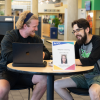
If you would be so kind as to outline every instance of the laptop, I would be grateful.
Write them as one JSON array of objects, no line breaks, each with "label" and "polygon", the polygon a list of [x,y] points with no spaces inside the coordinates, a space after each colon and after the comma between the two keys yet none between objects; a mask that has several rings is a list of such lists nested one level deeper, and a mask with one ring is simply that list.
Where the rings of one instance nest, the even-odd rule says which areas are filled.
[{"label": "laptop", "polygon": [[12,44],[13,50],[13,66],[18,67],[45,67],[46,65],[46,61],[43,62],[43,44],[41,43],[14,43]]}]

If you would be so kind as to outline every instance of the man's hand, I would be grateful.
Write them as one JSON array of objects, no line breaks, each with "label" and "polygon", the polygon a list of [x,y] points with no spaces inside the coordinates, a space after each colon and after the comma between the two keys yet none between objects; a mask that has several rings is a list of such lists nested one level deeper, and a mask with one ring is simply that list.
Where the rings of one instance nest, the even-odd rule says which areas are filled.
[{"label": "man's hand", "polygon": [[43,60],[45,56],[45,55],[44,51],[43,54]]},{"label": "man's hand", "polygon": [[75,64],[78,65],[82,65],[81,61],[79,60],[81,59],[75,59]]}]

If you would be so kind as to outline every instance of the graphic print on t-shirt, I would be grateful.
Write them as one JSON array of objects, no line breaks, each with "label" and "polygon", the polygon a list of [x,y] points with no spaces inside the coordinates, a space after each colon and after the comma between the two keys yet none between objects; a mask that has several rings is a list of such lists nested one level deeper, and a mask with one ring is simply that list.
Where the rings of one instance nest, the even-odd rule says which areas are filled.
[{"label": "graphic print on t-shirt", "polygon": [[83,44],[79,50],[80,56],[80,58],[88,58],[90,56],[93,46],[91,42],[90,44],[86,45]]},{"label": "graphic print on t-shirt", "polygon": [[86,50],[81,49],[82,54],[80,55],[84,58],[88,58],[91,52],[90,53],[86,53]]}]

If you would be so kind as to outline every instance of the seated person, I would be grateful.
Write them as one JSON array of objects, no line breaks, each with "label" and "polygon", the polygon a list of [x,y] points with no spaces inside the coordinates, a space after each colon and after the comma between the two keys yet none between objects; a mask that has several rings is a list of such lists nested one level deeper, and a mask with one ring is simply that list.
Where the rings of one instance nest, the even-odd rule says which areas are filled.
[{"label": "seated person", "polygon": [[[13,62],[12,44],[13,42],[28,43],[43,43],[40,37],[36,35],[35,36],[35,31],[39,30],[38,29],[38,17],[29,11],[25,11],[21,13],[18,20],[16,24],[17,27],[18,28],[7,32],[4,37],[1,43],[1,49],[2,47],[1,53],[2,59],[1,57],[0,64],[0,100],[8,100],[8,95],[10,88],[14,87],[16,83],[17,84],[18,82],[18,84],[30,86],[31,85],[36,84],[35,88],[34,88],[31,100],[40,100],[42,96],[46,90],[47,82],[47,77],[44,75],[37,75],[25,74],[14,72],[10,72],[12,71],[7,70],[7,64]],[[43,59],[50,59],[50,54],[48,50],[47,50],[45,46],[43,46]]]},{"label": "seated person", "polygon": [[75,46],[75,54],[76,58],[75,61],[76,65],[82,65],[83,67],[86,66],[93,66],[94,64],[94,70],[92,72],[86,73],[85,74],[75,75],[68,77],[64,79],[56,80],[54,84],[54,88],[57,93],[61,96],[63,100],[73,100],[72,95],[71,97],[70,93],[65,89],[69,87],[73,87],[89,89],[89,93],[91,100],[100,100],[100,75],[97,69],[96,68],[95,63],[99,62],[100,63],[99,61],[100,57],[100,37],[98,36],[92,35],[90,32],[90,27],[89,22],[85,19],[79,19],[72,22],[72,24],[73,32],[77,39]]}]

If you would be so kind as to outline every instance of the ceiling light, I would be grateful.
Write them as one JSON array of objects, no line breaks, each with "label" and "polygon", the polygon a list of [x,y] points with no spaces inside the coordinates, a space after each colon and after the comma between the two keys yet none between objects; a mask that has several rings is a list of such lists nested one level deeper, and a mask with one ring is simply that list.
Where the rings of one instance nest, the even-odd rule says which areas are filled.
[{"label": "ceiling light", "polygon": [[49,2],[49,0],[46,0],[47,5]]},{"label": "ceiling light", "polygon": [[57,0],[52,0],[54,2]]},{"label": "ceiling light", "polygon": [[42,5],[43,3],[41,0],[40,4]]}]

